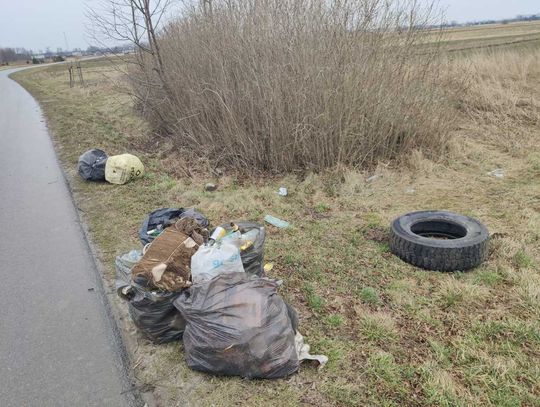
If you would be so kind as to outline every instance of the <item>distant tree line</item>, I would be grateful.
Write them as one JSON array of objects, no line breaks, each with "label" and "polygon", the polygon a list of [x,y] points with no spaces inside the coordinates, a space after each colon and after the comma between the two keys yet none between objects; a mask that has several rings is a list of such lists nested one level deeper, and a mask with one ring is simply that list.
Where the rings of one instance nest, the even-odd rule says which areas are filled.
[{"label": "distant tree line", "polygon": [[26,60],[27,61],[31,59],[32,52],[23,48],[0,48],[0,65],[7,65],[13,62]]},{"label": "distant tree line", "polygon": [[540,12],[539,14],[529,15],[518,15],[515,20],[516,21],[535,21],[540,20]]},{"label": "distant tree line", "polygon": [[90,54],[95,55],[112,53],[114,54],[118,54],[134,52],[134,46],[131,44],[120,45],[108,47],[106,46],[99,47],[92,45],[87,48],[86,54]]},{"label": "distant tree line", "polygon": [[39,50],[36,52],[24,48],[14,47],[0,47],[0,65],[8,65],[15,62],[24,61],[31,62],[35,64],[44,62],[47,60],[53,60],[53,62],[63,61],[67,57],[74,55],[100,55],[109,53],[113,53],[117,54],[133,52],[133,45],[126,45],[110,47],[98,47],[91,45],[85,50],[81,50],[80,48],[76,48],[70,51],[64,50],[58,47],[55,53],[48,46],[45,51]]},{"label": "distant tree line", "polygon": [[536,21],[540,21],[540,12],[539,14],[525,15],[519,15],[514,18],[509,19],[497,20],[489,19],[491,20],[485,20],[475,21],[464,23],[459,23],[455,21],[442,25],[443,28],[447,28],[465,26],[487,25],[492,24],[506,24],[518,22]]}]

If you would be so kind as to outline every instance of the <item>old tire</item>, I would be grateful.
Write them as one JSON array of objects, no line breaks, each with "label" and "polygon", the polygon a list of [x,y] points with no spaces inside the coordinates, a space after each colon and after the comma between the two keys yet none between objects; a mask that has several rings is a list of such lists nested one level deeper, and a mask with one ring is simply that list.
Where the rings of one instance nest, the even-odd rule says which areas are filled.
[{"label": "old tire", "polygon": [[423,211],[406,214],[394,220],[391,227],[390,246],[391,252],[406,262],[423,269],[441,271],[463,271],[471,269],[479,265],[486,260],[488,252],[489,233],[486,227],[476,220],[466,216],[444,211]]}]

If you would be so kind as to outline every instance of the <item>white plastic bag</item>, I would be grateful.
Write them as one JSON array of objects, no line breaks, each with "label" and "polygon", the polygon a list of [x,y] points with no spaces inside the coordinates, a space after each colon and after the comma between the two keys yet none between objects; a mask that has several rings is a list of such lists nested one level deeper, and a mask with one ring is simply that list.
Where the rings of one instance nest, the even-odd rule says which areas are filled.
[{"label": "white plastic bag", "polygon": [[239,248],[232,244],[227,242],[223,242],[208,246],[201,246],[191,258],[191,270],[192,280],[194,284],[205,280],[209,280],[221,274],[227,274],[239,272],[244,272],[244,270],[240,254]]}]

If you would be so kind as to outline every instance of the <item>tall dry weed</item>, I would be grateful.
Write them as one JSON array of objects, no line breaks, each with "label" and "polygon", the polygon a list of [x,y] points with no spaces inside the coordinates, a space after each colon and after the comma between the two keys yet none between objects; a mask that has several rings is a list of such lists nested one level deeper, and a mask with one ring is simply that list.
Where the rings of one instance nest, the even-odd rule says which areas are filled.
[{"label": "tall dry weed", "polygon": [[415,0],[223,0],[212,2],[212,7],[205,10],[194,4],[185,3],[181,16],[166,26],[158,38],[168,87],[166,92],[159,86],[150,61],[131,75],[134,90],[149,121],[158,130],[167,134],[177,145],[211,157],[219,165],[230,165],[263,171],[284,172],[299,170],[318,170],[339,165],[361,167],[397,157],[419,148],[429,157],[442,151],[452,116],[444,84],[444,68],[437,45],[421,46],[424,30],[436,17],[432,7],[421,8]]}]

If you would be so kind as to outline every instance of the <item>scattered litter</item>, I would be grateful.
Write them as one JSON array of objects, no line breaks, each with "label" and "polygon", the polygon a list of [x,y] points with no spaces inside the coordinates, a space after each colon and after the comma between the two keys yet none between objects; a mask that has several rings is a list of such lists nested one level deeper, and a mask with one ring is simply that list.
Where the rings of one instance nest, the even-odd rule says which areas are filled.
[{"label": "scattered litter", "polygon": [[324,355],[313,355],[309,354],[310,348],[309,344],[305,344],[303,336],[298,332],[296,332],[295,341],[295,347],[299,361],[302,362],[306,360],[318,361],[318,368],[321,369],[325,366],[328,361],[328,357]]},{"label": "scattered litter", "polygon": [[263,268],[264,272],[266,273],[270,272],[273,268],[274,267],[273,263],[266,263]]},{"label": "scattered litter", "polygon": [[86,180],[93,181],[105,181],[105,169],[108,158],[107,154],[103,150],[97,149],[92,149],[87,151],[79,157],[78,164],[78,172],[81,177]]},{"label": "scattered litter", "polygon": [[372,182],[379,178],[379,175],[373,175],[366,179],[366,182]]},{"label": "scattered litter", "polygon": [[413,194],[417,191],[414,188],[410,187],[408,188],[407,188],[405,192],[408,194]]},{"label": "scattered litter", "polygon": [[174,302],[187,324],[183,337],[185,355],[188,366],[193,369],[215,374],[240,376],[250,378],[275,378],[286,377],[296,372],[300,366],[295,344],[295,335],[286,303],[277,293],[277,285],[274,281],[242,273],[233,273],[219,276],[202,284],[196,284],[181,294]]},{"label": "scattered litter", "polygon": [[276,227],[281,228],[288,228],[290,227],[290,223],[275,217],[271,215],[266,215],[264,219],[266,222]]},{"label": "scattered litter", "polygon": [[108,182],[119,185],[124,184],[136,178],[141,177],[144,173],[144,166],[139,158],[131,154],[125,154],[117,155],[109,157],[106,161],[105,168],[105,178]]},{"label": "scattered litter", "polygon": [[93,288],[89,288],[86,290],[90,292],[96,290]]},{"label": "scattered litter", "polygon": [[288,191],[286,187],[280,187],[278,193],[279,195],[284,197],[288,195]]},{"label": "scattered litter", "polygon": [[493,176],[500,179],[504,178],[505,174],[504,170],[499,168],[500,169],[496,169],[490,172],[488,172],[488,175]]},{"label": "scattered litter", "polygon": [[205,186],[205,191],[210,191],[208,192],[216,191],[217,189],[217,185],[213,183],[207,183]]}]

